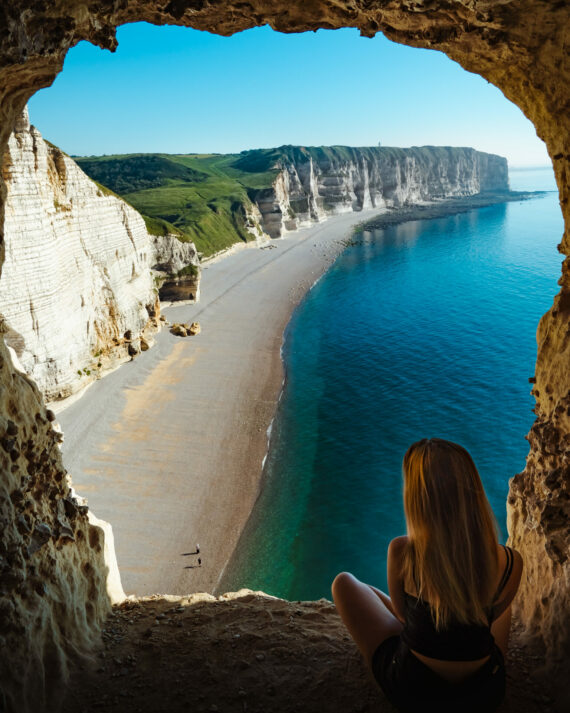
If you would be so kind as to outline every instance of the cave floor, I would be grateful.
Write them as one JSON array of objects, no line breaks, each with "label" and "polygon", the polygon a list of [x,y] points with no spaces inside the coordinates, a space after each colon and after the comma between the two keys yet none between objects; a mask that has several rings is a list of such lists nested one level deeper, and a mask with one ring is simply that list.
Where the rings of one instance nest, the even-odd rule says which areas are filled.
[{"label": "cave floor", "polygon": [[[216,599],[208,595],[181,597],[156,596],[129,600],[114,608],[105,624],[102,642],[92,659],[76,664],[63,703],[63,713],[88,713],[99,711],[123,713],[284,713],[338,711],[344,713],[393,713],[393,709],[369,676],[331,603],[324,600],[313,602],[289,602],[246,591]],[[508,694],[500,713],[546,713],[553,710],[551,701],[532,679],[531,671],[537,668],[540,659],[521,642],[515,625],[508,665]]]}]

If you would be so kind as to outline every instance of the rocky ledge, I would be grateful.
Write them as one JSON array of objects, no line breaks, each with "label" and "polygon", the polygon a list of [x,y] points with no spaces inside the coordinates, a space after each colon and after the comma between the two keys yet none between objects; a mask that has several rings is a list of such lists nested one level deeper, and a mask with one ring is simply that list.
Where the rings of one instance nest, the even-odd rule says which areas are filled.
[{"label": "rocky ledge", "polygon": [[[215,597],[205,594],[193,594],[186,597],[160,596],[128,600],[116,607],[104,625],[102,640],[90,665],[75,668],[63,707],[64,713],[90,713],[101,710],[119,713],[186,713],[190,708],[197,713],[322,713],[328,711],[343,713],[396,713],[371,678],[332,604],[324,599],[314,602],[290,602],[247,590]],[[509,656],[507,700],[498,713],[544,713],[550,710],[552,701],[531,677],[535,664],[531,653],[515,631]]]}]

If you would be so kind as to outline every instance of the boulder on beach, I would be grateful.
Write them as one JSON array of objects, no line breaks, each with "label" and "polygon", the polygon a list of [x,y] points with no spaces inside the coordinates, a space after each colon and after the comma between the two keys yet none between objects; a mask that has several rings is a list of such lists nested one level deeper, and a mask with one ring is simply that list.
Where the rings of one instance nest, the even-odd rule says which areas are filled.
[{"label": "boulder on beach", "polygon": [[183,324],[176,323],[172,325],[171,330],[170,330],[173,335],[182,337],[186,337],[188,336],[188,332],[186,328]]}]

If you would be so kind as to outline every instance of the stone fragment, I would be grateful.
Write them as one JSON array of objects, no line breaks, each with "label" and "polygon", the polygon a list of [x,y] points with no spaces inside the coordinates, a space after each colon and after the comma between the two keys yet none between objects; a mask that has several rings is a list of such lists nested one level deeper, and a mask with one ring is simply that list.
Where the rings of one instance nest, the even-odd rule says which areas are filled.
[{"label": "stone fragment", "polygon": [[176,336],[187,337],[188,333],[185,327],[181,324],[176,323],[172,325],[171,330],[170,330],[172,334]]}]

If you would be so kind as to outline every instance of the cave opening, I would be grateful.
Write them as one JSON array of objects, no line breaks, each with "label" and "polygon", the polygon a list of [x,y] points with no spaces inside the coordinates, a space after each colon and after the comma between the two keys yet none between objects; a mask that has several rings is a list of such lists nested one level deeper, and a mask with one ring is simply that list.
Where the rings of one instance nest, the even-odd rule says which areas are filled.
[{"label": "cave opening", "polygon": [[[528,581],[519,612],[530,633],[548,640],[548,655],[555,660],[565,648],[568,635],[567,629],[554,610],[564,613],[568,595],[564,582],[564,573],[567,569],[567,529],[563,519],[548,520],[547,510],[566,511],[567,469],[565,435],[568,431],[563,402],[567,397],[566,342],[562,339],[567,319],[565,305],[566,273],[563,269],[562,290],[553,309],[541,323],[539,330],[540,349],[537,373],[537,420],[530,433],[531,451],[526,472],[516,479],[510,497],[510,516],[514,540],[523,550],[528,562]],[[524,57],[507,53],[496,62],[496,45],[506,47],[511,23],[505,23],[502,40],[495,24],[501,24],[501,17],[473,17],[480,53],[473,53],[473,36],[462,26],[454,32],[441,32],[438,23],[443,20],[437,12],[428,21],[420,38],[414,25],[386,26],[386,15],[373,20],[362,17],[356,22],[369,34],[384,26],[394,39],[429,46],[439,46],[469,69],[479,72],[500,86],[508,97],[516,101],[534,121],[549,147],[557,177],[563,210],[568,206],[566,172],[567,120],[559,109],[564,92],[558,80],[553,81],[546,110],[540,97],[544,95],[544,85],[528,62],[528,56],[537,57],[536,38],[524,44]],[[50,418],[43,410],[36,390],[22,377],[14,374],[3,355],[4,376],[8,387],[3,405],[4,411],[28,438],[28,474],[39,479],[31,465],[40,468],[44,483],[61,480],[61,465],[55,452],[34,454],[34,438],[38,446],[44,433],[48,439]],[[64,559],[63,571],[43,575],[46,567],[42,559],[35,567],[40,581],[47,582],[48,591],[60,591],[66,576],[78,602],[84,601],[89,587],[92,609],[86,616],[95,631],[105,609],[105,595],[101,596],[101,538],[91,532],[90,551],[74,546],[73,554]],[[17,68],[3,72],[8,101],[3,104],[2,113],[8,120],[2,129],[2,139],[6,138],[14,119],[30,94],[56,74],[70,41],[68,36],[59,47],[47,46],[36,51],[39,61],[33,67],[24,65],[24,74]],[[554,16],[565,9],[554,8],[544,31],[550,32],[548,51],[540,55],[536,71],[555,77],[560,70],[556,26],[563,27],[565,22]],[[74,18],[73,39],[94,36],[102,44],[113,44],[111,26],[126,21],[123,14],[108,25],[100,24],[97,30],[80,18]],[[205,25],[227,32],[260,22],[260,18],[234,17],[217,8],[221,14],[214,20],[206,16]],[[312,6],[293,19],[272,19],[278,29],[311,29],[325,21],[314,18]],[[40,535],[42,530],[32,525],[39,517],[49,519],[53,507],[47,500],[38,507],[28,509],[28,528]],[[14,600],[7,598],[10,619],[22,622],[28,619],[25,598]],[[19,466],[20,451],[7,468],[7,492],[13,494]],[[85,513],[79,510],[73,514],[77,520],[75,540],[78,544],[93,527],[85,524]],[[549,476],[547,509],[531,485],[545,476]],[[43,671],[46,651],[51,650],[48,642],[45,647],[34,645],[32,650]],[[327,8],[326,25],[350,24],[338,8],[339,17],[334,19]],[[57,614],[42,629],[47,640],[59,626]],[[83,567],[83,580],[72,575],[86,558],[93,563],[94,573]],[[29,542],[30,536],[24,529],[12,536],[15,543]],[[510,67],[509,78],[501,73],[501,65]],[[50,558],[62,548],[50,545]],[[22,675],[19,671],[14,688],[22,684]],[[194,18],[183,22],[200,25],[201,20]],[[42,488],[34,487],[34,496],[39,498]],[[12,502],[17,504],[22,500],[13,496]],[[31,568],[27,579],[32,583]]]},{"label": "cave opening", "polygon": [[[175,214],[175,206],[157,176],[166,175],[165,186],[180,177],[165,160],[171,155],[182,155],[172,137],[177,135],[192,158],[218,151],[217,141],[239,160],[239,151],[258,147],[253,141],[307,145],[317,143],[320,130],[330,135],[341,125],[363,124],[361,145],[376,134],[375,118],[389,111],[395,115],[385,129],[385,144],[394,144],[389,132],[410,136],[415,144],[467,144],[471,133],[476,146],[489,151],[503,149],[515,164],[548,159],[540,143],[531,137],[530,124],[499,93],[477,77],[470,76],[440,54],[357,37],[356,31],[332,31],[306,37],[279,35],[268,28],[247,31],[242,37],[205,39],[202,34],[183,28],[156,28],[146,25],[120,27],[118,55],[109,56],[91,45],[72,49],[55,85],[35,96],[30,103],[31,118],[56,145],[64,141],[61,147],[104,187],[123,196],[143,213],[146,222],[172,220],[172,229],[187,228],[196,215]],[[129,406],[119,396],[108,406],[108,394],[97,399],[92,389],[87,398],[94,399],[87,408],[92,415],[88,423],[80,403],[60,416],[67,438],[64,448],[64,461],[80,494],[86,495],[94,512],[113,524],[126,591],[142,595],[155,591],[166,578],[169,590],[181,593],[189,587],[212,589],[215,579],[199,585],[181,577],[176,580],[161,563],[163,546],[158,544],[169,538],[173,520],[184,517],[184,506],[178,511],[162,494],[144,466],[151,462],[158,481],[181,485],[167,456],[155,460],[151,454],[161,449],[149,443],[127,450],[128,430],[149,433],[151,424],[141,421],[142,404],[136,422]],[[330,97],[335,85],[346,87],[351,73],[342,74],[343,62],[337,58],[350,55],[357,65],[386,66],[384,73],[373,72],[382,91],[380,99],[365,90],[370,84],[366,76],[347,90],[346,103],[353,112],[325,123],[333,108]],[[260,67],[265,59],[263,73],[258,69],[258,82],[265,87],[281,65],[293,68],[291,80],[282,79],[278,94],[269,94],[250,117],[251,97],[240,100],[232,90],[249,66]],[[304,97],[313,86],[311,99],[297,121],[288,113],[272,134],[263,135],[263,127],[270,123],[270,117],[286,111],[294,90]],[[194,84],[191,76],[184,91],[191,100],[191,106],[180,99],[175,116],[162,110],[196,62],[202,68]],[[131,499],[146,514],[145,565],[140,561],[140,545],[131,524]],[[304,86],[296,74],[293,56],[299,66],[306,65],[313,55],[325,71],[316,70],[308,85]],[[499,487],[492,481],[489,487],[501,493],[494,507],[504,532],[506,479]],[[522,439],[531,424],[520,426],[521,461],[507,468],[509,475],[522,469],[525,445]],[[190,492],[176,498],[182,502],[200,490],[195,480],[205,479],[203,471],[217,469],[211,462],[201,470],[203,478],[193,477]],[[187,294],[185,285],[160,288],[161,299],[176,299],[176,292]],[[183,164],[193,180],[200,174],[199,163]],[[172,398],[156,386],[152,398],[159,403]],[[99,364],[108,345],[98,343],[92,347]],[[210,197],[206,209],[219,216],[220,202]],[[140,112],[141,95],[147,108],[140,129],[135,128]],[[184,204],[195,212],[197,196],[189,192]],[[488,471],[502,448],[488,449]],[[418,75],[418,82],[398,92],[406,77]],[[443,120],[440,106],[449,106],[454,96],[450,119]],[[230,118],[224,110],[227,94],[235,107]],[[447,139],[442,133],[460,125],[462,132]],[[189,391],[184,402],[200,402],[200,395]],[[137,499],[152,491],[151,505],[145,506]],[[403,106],[405,96],[413,96],[414,111]],[[179,122],[189,121],[193,130],[180,133]],[[193,537],[213,546],[197,527]],[[79,364],[83,380],[94,366]],[[328,594],[328,584],[316,590],[312,598]],[[162,206],[144,201],[149,194],[164,202]],[[322,191],[339,179],[323,177]],[[421,103],[425,108],[421,123],[414,118]],[[142,383],[132,376],[130,388],[143,389]],[[183,432],[168,436],[169,442],[183,439]],[[208,243],[196,243],[200,254],[208,250]],[[99,145],[103,158],[96,157],[91,144]],[[76,106],[72,123],[65,107]],[[138,55],[141,38],[148,58]],[[550,305],[547,300],[536,314],[536,319]],[[216,85],[215,93],[206,94],[206,85]],[[365,117],[358,105],[358,96],[366,106]],[[170,77],[163,87],[157,82],[160,76]],[[441,379],[436,369],[430,377],[435,383]],[[413,116],[405,128],[403,112]],[[198,241],[199,233],[188,232],[186,236]],[[144,374],[158,366],[155,358]],[[176,561],[177,569],[185,569],[185,561]],[[300,591],[291,598],[310,598]],[[247,133],[247,124],[253,124],[253,137]],[[180,421],[187,423],[190,416],[180,414]],[[349,143],[342,134],[336,144]],[[191,542],[181,543],[181,549],[190,549]],[[235,200],[232,206],[243,210],[241,202]],[[215,121],[214,129],[206,130],[209,121]],[[316,106],[319,113],[308,126]],[[230,72],[226,55],[234,61]],[[137,83],[142,84],[139,94],[134,94]],[[283,595],[286,590],[274,590],[273,594]],[[120,149],[124,141],[130,154]],[[214,70],[207,70],[208,62],[214,63]],[[85,424],[78,433],[76,423]],[[154,152],[140,150],[148,145]],[[270,50],[276,41],[279,49]],[[78,84],[85,88],[79,95]],[[308,135],[299,133],[303,126]]]}]

